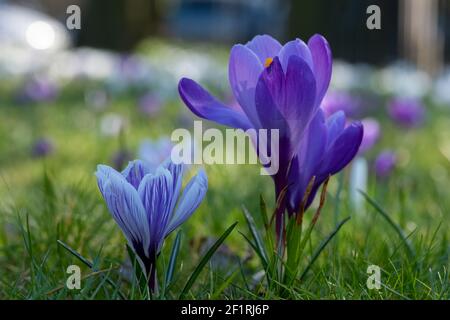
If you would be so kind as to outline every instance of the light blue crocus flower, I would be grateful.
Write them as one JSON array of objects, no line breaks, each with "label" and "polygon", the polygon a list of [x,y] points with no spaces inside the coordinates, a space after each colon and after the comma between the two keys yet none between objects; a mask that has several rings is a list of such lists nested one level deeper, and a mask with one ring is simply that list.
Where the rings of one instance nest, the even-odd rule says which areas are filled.
[{"label": "light blue crocus flower", "polygon": [[202,168],[188,183],[180,197],[183,172],[183,164],[173,164],[169,158],[152,173],[151,166],[140,160],[132,161],[121,173],[106,165],[98,165],[96,175],[99,188],[105,200],[111,214],[123,232],[129,244],[139,258],[142,267],[148,277],[148,283],[151,290],[155,291],[157,287],[156,270],[156,260],[161,250],[165,238],[174,230],[190,217],[200,204],[206,194],[208,182],[205,172]]}]

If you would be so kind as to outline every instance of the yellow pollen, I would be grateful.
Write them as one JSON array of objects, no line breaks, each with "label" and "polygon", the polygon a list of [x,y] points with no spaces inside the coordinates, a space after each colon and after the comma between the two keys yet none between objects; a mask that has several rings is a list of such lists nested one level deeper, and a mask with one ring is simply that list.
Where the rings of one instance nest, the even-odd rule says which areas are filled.
[{"label": "yellow pollen", "polygon": [[266,68],[269,67],[272,63],[273,62],[273,58],[269,57],[267,58],[266,59],[264,63],[264,67]]}]

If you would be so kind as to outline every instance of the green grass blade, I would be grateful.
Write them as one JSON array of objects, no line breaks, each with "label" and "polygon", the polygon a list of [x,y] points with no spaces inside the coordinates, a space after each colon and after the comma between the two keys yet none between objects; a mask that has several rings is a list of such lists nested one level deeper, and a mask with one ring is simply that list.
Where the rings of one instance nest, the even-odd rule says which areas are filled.
[{"label": "green grass blade", "polygon": [[302,251],[300,247],[302,242],[301,240],[302,232],[302,226],[298,224],[294,219],[289,219],[286,232],[287,238],[286,245],[287,255],[286,268],[284,276],[285,280],[283,281],[287,284],[292,283],[298,273],[298,269],[300,265],[300,256]]},{"label": "green grass blade", "polygon": [[264,260],[264,264],[267,265],[268,261],[266,250],[263,242],[255,222],[253,218],[246,208],[247,207],[243,206],[242,209],[250,232],[254,240],[254,243],[258,249],[259,253],[258,253],[261,257],[262,260]]},{"label": "green grass blade", "polygon": [[83,263],[91,269],[93,268],[93,263],[89,261],[89,260],[85,258],[75,250],[73,249],[62,241],[58,239],[57,241],[59,245],[60,245],[69,252],[73,255]]},{"label": "green grass blade", "polygon": [[404,244],[410,257],[414,257],[415,255],[414,251],[409,242],[407,238],[400,227],[393,221],[387,213],[383,210],[379,204],[368,195],[364,192],[362,190],[358,190],[364,197],[369,204],[383,217],[394,230],[398,235]]},{"label": "green grass blade", "polygon": [[274,247],[274,241],[273,237],[272,230],[269,220],[269,217],[267,213],[267,205],[261,193],[260,196],[260,214],[262,217],[265,229],[265,238],[264,238],[267,250],[266,254],[267,256],[267,264],[271,258],[271,253]]},{"label": "green grass blade", "polygon": [[235,222],[230,226],[214,244],[208,251],[201,260],[188,280],[179,297],[179,299],[183,299],[189,291],[192,286],[204,267],[208,262],[216,251],[234,229],[238,222]]},{"label": "green grass blade", "polygon": [[260,259],[264,269],[267,270],[267,263],[265,259],[263,257],[257,246],[249,239],[246,235],[239,231],[239,232],[252,248],[256,253]]},{"label": "green grass blade", "polygon": [[176,262],[179,253],[181,241],[181,232],[180,230],[177,234],[173,244],[170,257],[165,279],[165,284],[166,288],[169,286],[173,278]]},{"label": "green grass blade", "polygon": [[325,248],[328,244],[339,231],[344,224],[349,221],[351,217],[347,217],[339,223],[336,227],[322,242],[314,253],[310,261],[303,272],[300,277],[300,281],[303,280],[309,270],[317,259],[320,254]]}]

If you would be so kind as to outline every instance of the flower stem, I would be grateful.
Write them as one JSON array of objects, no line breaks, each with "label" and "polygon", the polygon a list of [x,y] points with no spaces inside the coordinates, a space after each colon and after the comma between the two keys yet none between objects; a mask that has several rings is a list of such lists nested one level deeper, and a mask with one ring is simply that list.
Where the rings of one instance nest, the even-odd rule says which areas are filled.
[{"label": "flower stem", "polygon": [[150,270],[148,276],[148,286],[152,294],[156,294],[158,291],[158,285],[157,276],[156,263],[152,263],[150,267]]}]

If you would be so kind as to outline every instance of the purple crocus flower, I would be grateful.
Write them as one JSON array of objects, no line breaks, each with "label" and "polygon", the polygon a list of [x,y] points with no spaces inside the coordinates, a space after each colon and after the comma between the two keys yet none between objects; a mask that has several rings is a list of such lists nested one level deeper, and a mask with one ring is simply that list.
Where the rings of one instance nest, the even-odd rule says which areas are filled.
[{"label": "purple crocus flower", "polygon": [[[315,174],[321,176],[316,178],[315,191],[327,177],[343,168],[355,155],[361,141],[363,129],[361,123],[353,123],[345,129],[345,117],[342,112],[326,123],[323,114],[319,107],[328,88],[331,76],[332,62],[331,50],[325,38],[319,35],[312,36],[307,44],[299,39],[291,41],[282,46],[278,41],[267,35],[255,37],[245,45],[237,44],[231,49],[229,65],[229,78],[231,89],[241,108],[231,108],[220,102],[193,80],[184,78],[179,81],[179,92],[183,101],[193,113],[202,118],[214,121],[220,124],[245,130],[250,128],[259,129],[278,129],[280,138],[279,145],[279,170],[274,176],[276,198],[288,184],[288,179],[292,182],[289,186],[292,202],[288,207],[293,211],[298,207],[295,201],[304,191],[304,182],[292,178],[301,175],[303,179]],[[283,204],[277,216],[277,222],[279,227],[287,204]]]},{"label": "purple crocus flower", "polygon": [[374,164],[374,168],[377,176],[381,178],[385,178],[390,175],[390,174],[395,167],[395,166],[397,162],[397,157],[395,153],[389,150],[385,150],[380,153],[377,157]]},{"label": "purple crocus flower", "polygon": [[329,91],[325,96],[322,102],[321,107],[324,111],[327,118],[328,117],[335,113],[339,111],[344,111],[346,116],[350,117],[354,117],[358,114],[358,109],[360,109],[360,100],[348,93],[343,91]]},{"label": "purple crocus flower", "polygon": [[165,238],[174,230],[190,217],[200,204],[206,194],[208,181],[205,172],[202,170],[189,181],[180,197],[183,172],[183,165],[177,165],[168,160],[159,166],[153,173],[144,161],[136,160],[129,163],[126,169],[120,173],[107,165],[98,165],[96,174],[98,186],[110,212],[124,234],[130,246],[139,258],[142,267],[148,277],[149,286],[152,291],[157,290],[156,267],[156,260],[161,250]]},{"label": "purple crocus flower", "polygon": [[380,136],[380,126],[377,120],[372,118],[366,118],[361,121],[363,125],[364,129],[364,132],[360,148],[359,147],[359,152],[360,154],[364,153],[372,148],[377,142]]},{"label": "purple crocus flower", "polygon": [[34,142],[31,153],[33,157],[40,158],[45,157],[52,153],[54,150],[54,145],[53,143],[50,139],[46,138],[41,138]]},{"label": "purple crocus flower", "polygon": [[420,126],[423,122],[425,114],[425,110],[422,104],[419,100],[411,98],[395,98],[391,100],[388,106],[388,111],[390,116],[393,121],[405,127],[410,128],[416,127]]}]

